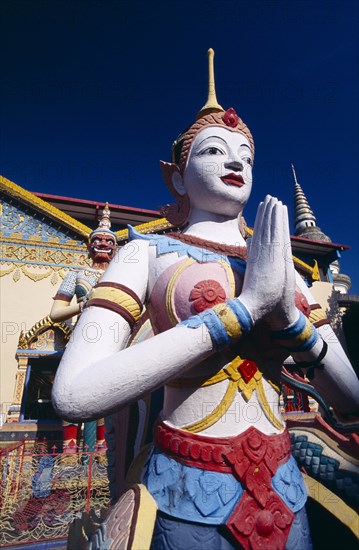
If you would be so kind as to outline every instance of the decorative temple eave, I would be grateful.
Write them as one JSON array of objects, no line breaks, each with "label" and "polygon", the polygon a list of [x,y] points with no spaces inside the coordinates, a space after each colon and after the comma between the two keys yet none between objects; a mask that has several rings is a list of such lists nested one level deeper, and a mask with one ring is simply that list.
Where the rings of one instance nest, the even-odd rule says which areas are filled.
[{"label": "decorative temple eave", "polygon": [[[34,195],[43,199],[75,219],[80,220],[88,224],[92,227],[96,227],[101,213],[105,206],[105,202],[74,198],[35,192]],[[154,210],[132,207],[109,203],[109,207],[111,212],[111,222],[116,231],[124,229],[127,224],[136,225],[158,220],[160,221],[161,215],[158,211]]]},{"label": "decorative temple eave", "polygon": [[31,207],[37,212],[46,216],[78,234],[82,237],[87,237],[91,231],[90,228],[44,200],[4,177],[0,175],[0,191],[26,205]]},{"label": "decorative temple eave", "polygon": [[[0,192],[32,208],[38,213],[47,217],[76,233],[81,237],[87,239],[93,228],[98,222],[99,216],[105,206],[104,202],[77,199],[42,193],[30,192],[4,177],[0,175]],[[111,212],[111,220],[115,226],[125,226],[129,224],[136,226],[137,231],[141,233],[152,233],[172,229],[172,225],[155,210],[128,207],[111,203],[109,205]],[[128,239],[127,227],[115,231],[121,245]],[[90,226],[84,224],[81,220],[88,222]]]},{"label": "decorative temple eave", "polygon": [[291,238],[292,247],[294,250],[317,255],[324,256],[331,253],[336,251],[340,252],[342,251],[349,250],[350,246],[329,241],[318,241],[314,239],[310,239],[303,236],[299,236],[293,235]]},{"label": "decorative temple eave", "polygon": [[[174,229],[172,225],[166,218],[161,218],[154,221],[144,223],[136,226],[136,231],[142,234],[161,232],[168,230],[172,230]],[[124,243],[128,238],[128,229],[124,229],[116,232],[116,235],[118,239],[120,244]]]},{"label": "decorative temple eave", "polygon": [[[304,274],[309,274],[313,281],[321,279],[318,268],[321,266],[327,274],[331,264],[340,258],[340,253],[346,250],[350,249],[350,247],[346,245],[334,243],[326,241],[317,241],[312,239],[308,239],[303,237],[291,236],[291,241],[292,249],[295,255],[299,255],[302,259],[306,260],[308,258],[316,258],[313,268],[313,274],[318,276],[317,278],[304,269],[298,264],[298,258],[294,257],[294,261],[298,270]],[[329,281],[331,280],[329,275]]]},{"label": "decorative temple eave", "polygon": [[[312,266],[306,262],[296,256],[295,253],[301,251],[296,249],[295,241],[303,242],[306,243],[307,239],[298,238],[291,236],[291,242],[293,254],[293,259],[295,266],[301,274],[302,273],[305,277],[309,277],[314,281],[321,279],[319,276],[318,265],[316,261],[314,261],[314,265]],[[249,236],[253,235],[253,229],[247,227],[246,230]],[[309,252],[306,248],[304,252]]]}]

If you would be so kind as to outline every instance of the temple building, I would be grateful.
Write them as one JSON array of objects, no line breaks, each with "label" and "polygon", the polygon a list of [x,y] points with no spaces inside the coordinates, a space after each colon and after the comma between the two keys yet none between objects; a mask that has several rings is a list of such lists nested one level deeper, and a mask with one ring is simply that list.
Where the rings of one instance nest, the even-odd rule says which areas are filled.
[{"label": "temple building", "polygon": [[[348,293],[351,286],[351,281],[349,276],[341,273],[339,260],[341,252],[349,247],[333,244],[331,238],[325,234],[317,224],[317,220],[302,188],[298,181],[295,169],[292,164],[292,169],[294,180],[294,225],[295,231],[292,240],[293,251],[296,257],[310,264],[314,261],[314,266],[318,269],[317,280],[307,281],[311,286],[312,293],[325,310],[334,330],[344,349],[347,349],[341,319],[341,315],[345,312],[347,303],[356,299],[351,295],[348,300]],[[317,411],[318,405],[316,401],[307,397],[304,393],[295,391],[283,384],[282,388],[283,406],[283,412],[308,411]],[[295,368],[295,362],[289,357],[284,364],[290,370]]]},{"label": "temple building", "polygon": [[[65,276],[72,269],[83,269],[89,266],[87,243],[88,236],[97,224],[105,204],[95,202],[48,195],[31,193],[5,178],[0,177],[1,215],[1,340],[0,443],[44,436],[57,440],[61,439],[61,423],[54,413],[51,403],[51,388],[58,363],[71,333],[72,321],[53,323],[49,317],[54,295]],[[110,204],[112,225],[120,245],[125,243],[127,235],[127,224],[136,225],[139,231],[147,232],[165,230],[169,225],[158,212]]]},{"label": "temple building", "polygon": [[[51,406],[51,388],[55,373],[73,325],[71,321],[55,323],[48,317],[56,291],[68,271],[89,266],[86,244],[90,232],[96,227],[104,204],[93,201],[76,199],[39,193],[31,193],[1,176],[0,189],[2,202],[1,211],[1,304],[2,322],[0,418],[0,443],[47,435],[51,439],[61,440],[61,423]],[[339,261],[340,253],[349,247],[334,243],[318,227],[312,210],[297,179],[293,168],[295,183],[294,195],[295,207],[295,234],[291,239],[296,268],[311,288],[316,299],[330,317],[332,291],[347,292],[351,286],[349,277],[340,273]],[[165,232],[173,228],[158,212],[110,204],[112,229],[116,232],[120,247],[126,242],[127,234],[126,224],[132,224],[141,232]]]},{"label": "temple building", "polygon": [[[331,239],[317,226],[316,219],[305,195],[299,183],[298,182],[294,166],[292,164],[292,169],[295,183],[294,194],[294,208],[295,218],[294,222],[295,226],[295,236],[297,236],[314,241],[331,243]],[[347,294],[351,287],[351,281],[349,276],[340,273],[340,265],[338,259],[335,259],[329,266],[332,281],[334,286],[334,290],[342,294]]]}]

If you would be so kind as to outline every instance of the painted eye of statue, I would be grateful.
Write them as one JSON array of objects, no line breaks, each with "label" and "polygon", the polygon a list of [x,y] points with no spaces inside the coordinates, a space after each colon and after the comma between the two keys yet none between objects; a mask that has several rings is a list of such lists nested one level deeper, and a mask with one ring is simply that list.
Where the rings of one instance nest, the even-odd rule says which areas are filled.
[{"label": "painted eye of statue", "polygon": [[213,146],[212,146],[205,148],[201,153],[201,155],[223,155],[225,154],[222,150],[217,147]]},{"label": "painted eye of statue", "polygon": [[249,157],[245,157],[243,160],[248,164],[251,166],[252,166],[252,159]]}]

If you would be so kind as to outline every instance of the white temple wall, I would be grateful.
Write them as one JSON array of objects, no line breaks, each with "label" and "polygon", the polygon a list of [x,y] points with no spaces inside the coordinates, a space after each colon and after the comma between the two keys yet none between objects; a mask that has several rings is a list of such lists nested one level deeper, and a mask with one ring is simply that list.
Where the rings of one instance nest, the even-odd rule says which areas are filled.
[{"label": "white temple wall", "polygon": [[315,281],[310,289],[314,297],[325,311],[328,318],[330,319],[331,325],[344,350],[347,352],[347,348],[342,326],[342,312],[337,303],[335,295],[336,289],[332,283],[320,281]]},{"label": "white temple wall", "polygon": [[51,276],[35,282],[22,273],[17,281],[14,280],[14,272],[4,276],[0,280],[1,322],[0,381],[0,425],[13,398],[17,368],[17,361],[15,356],[21,331],[27,331],[38,321],[49,314],[52,304],[52,298],[55,294],[61,280],[60,278],[55,285],[51,283]]}]

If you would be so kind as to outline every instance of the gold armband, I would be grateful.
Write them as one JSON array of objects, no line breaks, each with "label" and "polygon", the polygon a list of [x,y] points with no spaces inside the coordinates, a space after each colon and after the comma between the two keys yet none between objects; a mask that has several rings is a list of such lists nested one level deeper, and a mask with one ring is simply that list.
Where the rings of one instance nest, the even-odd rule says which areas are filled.
[{"label": "gold armband", "polygon": [[224,302],[213,307],[213,309],[218,317],[222,323],[229,337],[234,341],[240,337],[242,332],[241,327],[235,314]]},{"label": "gold armband", "polygon": [[101,307],[115,312],[119,314],[130,324],[131,328],[138,320],[140,318],[143,306],[138,296],[129,288],[121,284],[110,282],[99,282],[93,289],[86,305],[86,307],[93,306]]},{"label": "gold armband", "polygon": [[311,306],[311,311],[309,317],[310,322],[317,328],[325,324],[329,324],[329,321],[324,311],[319,304],[314,304],[312,305]]}]

